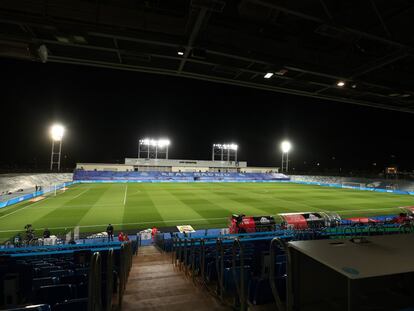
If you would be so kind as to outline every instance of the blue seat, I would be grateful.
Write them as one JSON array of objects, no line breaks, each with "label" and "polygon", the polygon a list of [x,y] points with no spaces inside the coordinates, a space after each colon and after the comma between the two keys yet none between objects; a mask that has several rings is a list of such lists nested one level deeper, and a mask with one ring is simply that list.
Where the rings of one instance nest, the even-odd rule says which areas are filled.
[{"label": "blue seat", "polygon": [[34,290],[35,290],[41,287],[41,286],[54,285],[58,284],[59,282],[59,278],[55,277],[42,277],[40,278],[33,278],[32,282],[32,286]]},{"label": "blue seat", "polygon": [[50,271],[49,274],[52,277],[61,277],[74,275],[74,271],[72,270],[52,270],[54,271]]},{"label": "blue seat", "polygon": [[70,311],[74,310],[79,311],[87,311],[88,309],[88,299],[86,298],[83,298],[79,299],[74,299],[66,301],[67,302],[58,303],[53,307],[53,311]]},{"label": "blue seat", "polygon": [[60,285],[55,285],[41,286],[37,292],[36,298],[39,302],[43,302],[51,305],[68,300],[75,298],[75,286],[70,284],[58,284]]}]

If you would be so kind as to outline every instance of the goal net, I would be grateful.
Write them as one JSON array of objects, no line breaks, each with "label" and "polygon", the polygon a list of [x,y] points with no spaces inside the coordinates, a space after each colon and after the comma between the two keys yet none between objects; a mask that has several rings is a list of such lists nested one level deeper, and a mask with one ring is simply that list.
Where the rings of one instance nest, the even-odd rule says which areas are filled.
[{"label": "goal net", "polygon": [[351,182],[343,182],[342,184],[342,188],[355,189],[360,189],[365,187],[367,186],[363,183]]}]

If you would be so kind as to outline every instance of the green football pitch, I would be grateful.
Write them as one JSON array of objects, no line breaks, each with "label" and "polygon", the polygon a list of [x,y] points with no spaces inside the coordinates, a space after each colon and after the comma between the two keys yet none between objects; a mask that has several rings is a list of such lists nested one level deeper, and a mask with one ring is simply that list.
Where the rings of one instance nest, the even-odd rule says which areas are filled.
[{"label": "green football pitch", "polygon": [[108,223],[113,223],[115,230],[126,229],[143,229],[155,226],[160,227],[189,224],[196,228],[217,228],[226,226],[228,217],[233,213],[242,213],[248,215],[272,215],[289,212],[333,211],[344,217],[352,217],[397,214],[399,206],[414,205],[414,198],[408,195],[403,195],[295,184],[291,183],[109,183],[107,184],[77,184],[37,202],[24,202],[0,210],[0,240],[3,241],[22,231],[25,225],[30,223],[39,231],[47,226],[54,233],[64,233],[79,225],[81,232],[99,232],[104,230]]}]

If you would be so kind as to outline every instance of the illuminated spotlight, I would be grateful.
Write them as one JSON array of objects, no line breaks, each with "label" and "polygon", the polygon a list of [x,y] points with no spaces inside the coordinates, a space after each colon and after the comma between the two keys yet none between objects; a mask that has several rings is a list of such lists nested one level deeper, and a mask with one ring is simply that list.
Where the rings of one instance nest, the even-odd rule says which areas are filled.
[{"label": "illuminated spotlight", "polygon": [[183,56],[185,53],[185,49],[183,48],[179,48],[181,49],[178,49],[177,53],[179,56]]},{"label": "illuminated spotlight", "polygon": [[357,87],[356,83],[355,85],[354,83],[351,87],[354,89]]},{"label": "illuminated spotlight", "polygon": [[345,86],[345,82],[343,81],[338,81],[336,85],[339,87],[344,87]]},{"label": "illuminated spotlight", "polygon": [[238,145],[233,143],[228,143],[230,144],[213,144],[213,147],[220,149],[227,150],[238,150]]},{"label": "illuminated spotlight", "polygon": [[55,124],[51,126],[50,130],[50,134],[53,141],[61,141],[63,137],[65,131],[63,126],[59,124]]},{"label": "illuminated spotlight", "polygon": [[291,149],[292,146],[290,142],[288,141],[283,141],[281,144],[281,148],[283,153],[288,153]]},{"label": "illuminated spotlight", "polygon": [[238,150],[238,145],[233,143],[229,145],[229,149],[234,150]]},{"label": "illuminated spotlight", "polygon": [[166,147],[170,145],[170,140],[168,139],[159,139],[157,142],[157,146],[161,148]]},{"label": "illuminated spotlight", "polygon": [[266,79],[270,79],[274,74],[275,73],[269,72],[265,74],[264,77]]}]

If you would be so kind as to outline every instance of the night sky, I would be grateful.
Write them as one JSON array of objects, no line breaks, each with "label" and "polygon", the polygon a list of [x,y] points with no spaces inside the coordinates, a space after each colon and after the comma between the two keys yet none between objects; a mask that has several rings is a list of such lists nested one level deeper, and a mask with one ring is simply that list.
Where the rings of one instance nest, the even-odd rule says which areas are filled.
[{"label": "night sky", "polygon": [[356,170],[379,171],[388,165],[398,165],[401,170],[413,170],[412,154],[414,139],[413,123],[414,115],[346,104],[182,78],[70,65],[28,62],[0,59],[2,78],[0,90],[2,139],[0,157],[0,170],[5,171],[16,169],[47,169],[51,146],[47,128],[54,122],[59,122],[67,127],[63,145],[63,165],[70,170],[76,162],[122,162],[124,157],[137,157],[137,139],[147,137],[168,137],[171,141],[170,158],[187,159],[210,159],[212,143],[234,142],[239,144],[239,160],[247,161],[249,165],[279,166],[281,157],[279,145],[284,138],[292,142],[291,165],[296,171],[325,170]]}]

